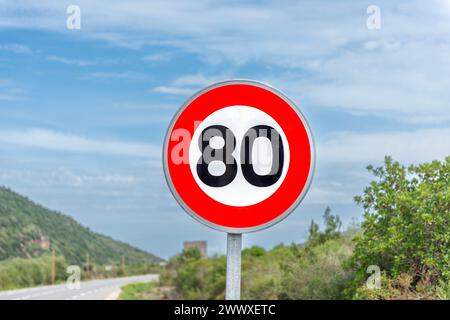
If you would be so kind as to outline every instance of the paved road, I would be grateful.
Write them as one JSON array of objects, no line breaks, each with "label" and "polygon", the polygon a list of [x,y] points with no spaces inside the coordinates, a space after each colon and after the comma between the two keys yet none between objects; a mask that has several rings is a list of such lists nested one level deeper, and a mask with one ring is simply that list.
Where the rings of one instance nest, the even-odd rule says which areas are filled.
[{"label": "paved road", "polygon": [[0,291],[0,300],[81,300],[100,300],[115,299],[120,291],[121,286],[129,283],[138,282],[156,281],[159,276],[155,274],[151,275],[137,276],[110,279],[96,280],[81,282],[81,289],[69,289],[65,284],[50,286],[45,286],[21,289],[9,291]]}]

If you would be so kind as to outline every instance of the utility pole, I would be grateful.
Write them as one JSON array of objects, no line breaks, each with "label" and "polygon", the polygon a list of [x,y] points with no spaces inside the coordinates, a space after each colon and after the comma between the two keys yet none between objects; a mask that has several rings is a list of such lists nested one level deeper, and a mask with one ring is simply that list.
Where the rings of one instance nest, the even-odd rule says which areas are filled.
[{"label": "utility pole", "polygon": [[56,258],[55,249],[53,249],[52,252],[51,272],[51,284],[53,285],[55,284],[56,274]]},{"label": "utility pole", "polygon": [[125,275],[125,259],[124,255],[122,255],[121,264],[122,274]]},{"label": "utility pole", "polygon": [[88,278],[90,274],[90,257],[88,252],[86,255],[86,278]]}]

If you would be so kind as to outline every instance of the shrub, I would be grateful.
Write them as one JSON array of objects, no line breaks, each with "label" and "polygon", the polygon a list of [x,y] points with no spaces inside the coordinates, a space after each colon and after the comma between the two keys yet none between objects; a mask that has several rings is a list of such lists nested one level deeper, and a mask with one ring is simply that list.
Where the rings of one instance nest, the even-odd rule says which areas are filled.
[{"label": "shrub", "polygon": [[364,191],[364,195],[354,198],[363,207],[365,220],[362,224],[363,233],[355,239],[355,252],[348,264],[356,273],[352,289],[356,297],[371,297],[362,294],[363,290],[358,288],[363,284],[366,278],[366,268],[370,265],[378,265],[384,274],[383,290],[393,291],[376,297],[398,297],[399,280],[405,286],[404,280],[409,279],[407,291],[424,298],[437,296],[438,287],[442,295],[446,294],[450,275],[450,156],[443,162],[436,161],[419,165],[413,165],[407,168],[386,156],[384,166],[376,168],[369,165],[368,169],[376,178]]},{"label": "shrub", "polygon": [[[51,284],[51,266],[52,260],[51,256],[42,256],[44,257],[30,259],[18,258],[8,260],[0,262],[0,290],[12,289],[14,288],[35,286],[45,284]],[[56,259],[56,281],[61,281],[65,280],[67,276],[66,271],[66,263],[64,258],[59,255]]]}]

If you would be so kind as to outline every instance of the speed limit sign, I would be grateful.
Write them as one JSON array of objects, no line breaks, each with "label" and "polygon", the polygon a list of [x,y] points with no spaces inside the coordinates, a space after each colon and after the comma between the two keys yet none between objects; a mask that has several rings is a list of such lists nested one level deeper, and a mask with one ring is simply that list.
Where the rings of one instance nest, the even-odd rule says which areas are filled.
[{"label": "speed limit sign", "polygon": [[292,101],[279,91],[270,86],[259,82],[247,80],[230,80],[214,84],[193,95],[180,109],[174,117],[168,129],[164,142],[163,159],[165,176],[171,191],[178,202],[191,216],[210,227],[227,232],[226,299],[235,300],[240,299],[240,285],[242,233],[256,231],[266,228],[280,221],[296,208],[308,191],[313,175],[315,157],[313,139],[305,118]]},{"label": "speed limit sign", "polygon": [[172,120],[165,137],[163,159],[165,176],[171,191],[178,202],[192,217],[212,228],[234,234],[257,231],[268,227],[280,221],[295,209],[304,197],[310,185],[314,169],[314,146],[311,132],[304,116],[290,99],[273,87],[259,82],[247,80],[232,80],[216,83],[196,93],[181,107]]}]

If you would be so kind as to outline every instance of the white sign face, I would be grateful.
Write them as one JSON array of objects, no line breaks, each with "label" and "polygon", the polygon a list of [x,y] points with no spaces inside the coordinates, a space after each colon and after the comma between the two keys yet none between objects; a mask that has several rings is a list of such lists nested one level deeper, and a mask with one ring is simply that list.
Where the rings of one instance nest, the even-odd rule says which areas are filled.
[{"label": "white sign face", "polygon": [[[199,187],[211,198],[223,204],[233,206],[248,206],[256,204],[270,197],[282,184],[289,168],[290,154],[288,141],[280,125],[268,114],[258,109],[246,106],[230,106],[216,111],[203,120],[194,133],[189,149],[189,163],[192,174]],[[240,165],[235,166],[237,170],[232,181],[224,186],[218,187],[206,184],[199,176],[197,166],[199,159],[203,156],[199,141],[203,141],[202,136],[203,130],[220,125],[228,129],[234,138],[234,146],[229,152],[232,157],[230,163],[234,159],[237,164],[243,163],[242,145],[246,134],[250,129],[259,126],[265,126],[275,129],[281,138],[284,155],[282,164],[275,163],[279,157],[278,150],[273,148],[271,141],[267,136],[255,137],[250,152],[254,172],[258,175],[266,176],[274,169],[282,169],[275,183],[263,187],[254,185],[244,175]],[[223,176],[226,170],[226,163],[218,160],[213,160],[206,166],[209,174],[216,177]],[[214,130],[205,142],[214,150],[225,150],[225,140],[222,134],[214,135]],[[232,137],[226,142],[233,145]]]}]

